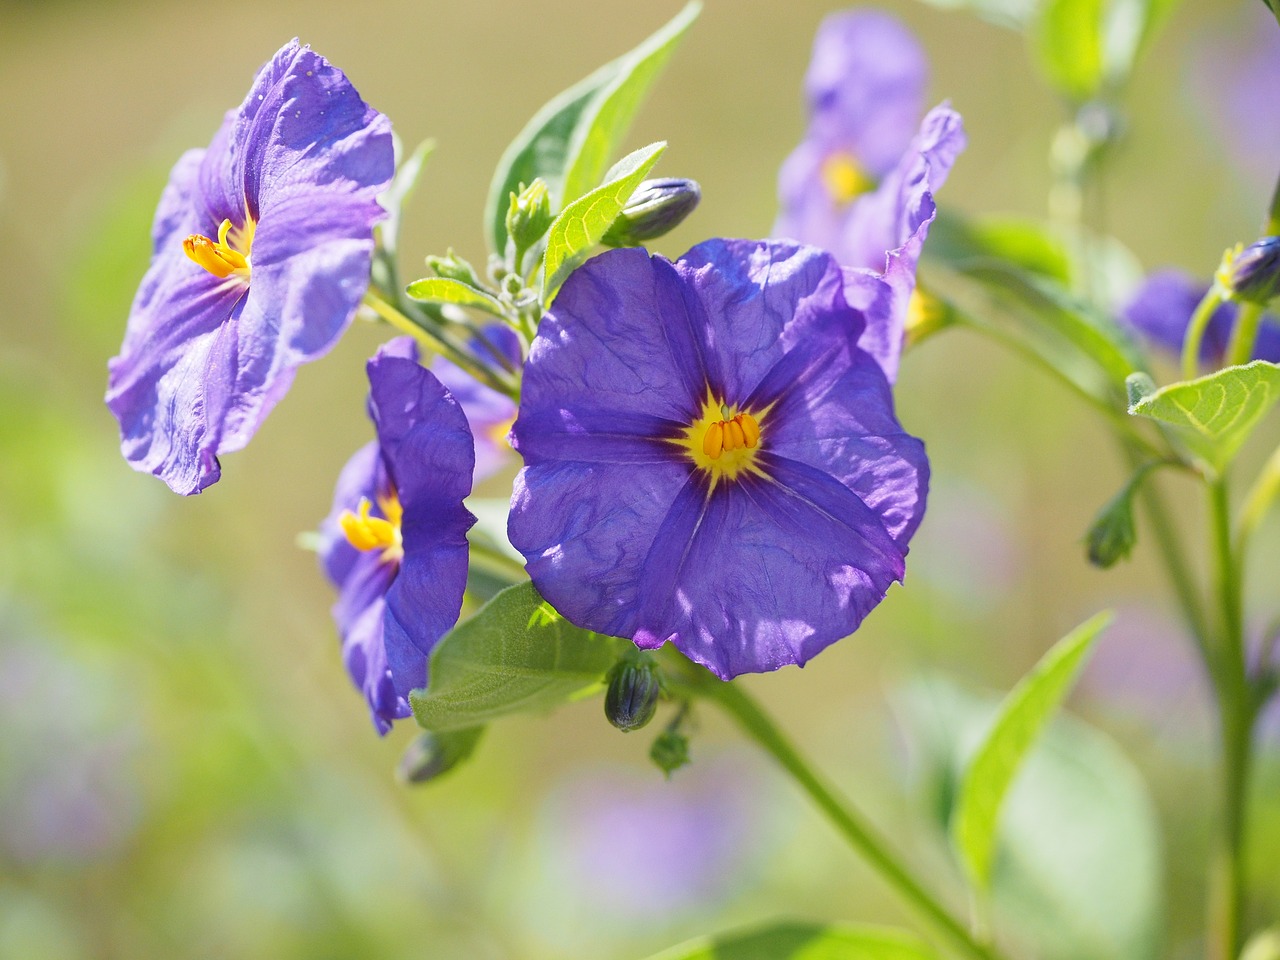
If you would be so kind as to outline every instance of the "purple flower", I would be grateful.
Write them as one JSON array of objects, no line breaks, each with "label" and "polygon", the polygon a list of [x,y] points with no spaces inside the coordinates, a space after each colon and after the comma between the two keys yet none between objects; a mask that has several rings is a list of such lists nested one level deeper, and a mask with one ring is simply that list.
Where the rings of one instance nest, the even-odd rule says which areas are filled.
[{"label": "purple flower", "polygon": [[868,319],[847,304],[840,265],[822,250],[776,241],[712,240],[695,247],[674,264],[636,249],[610,251],[590,261],[567,280],[531,348],[512,442],[527,464],[517,478],[509,525],[510,542],[524,554],[535,587],[573,624],[655,648],[667,641],[723,678],[803,662],[853,630],[903,574],[907,543],[922,518],[928,470],[922,443],[904,433],[894,416],[890,388],[876,361],[855,344]]},{"label": "purple flower", "polygon": [[[1192,315],[1211,285],[1200,283],[1182,271],[1170,269],[1151,273],[1135,296],[1122,311],[1122,318],[1153,344],[1177,356],[1181,351],[1184,337]],[[1200,360],[1213,367],[1219,366],[1228,345],[1238,310],[1237,304],[1227,301],[1215,311],[1206,328],[1200,346]],[[1255,341],[1254,358],[1280,363],[1280,319],[1273,314],[1266,314]]]},{"label": "purple flower", "polygon": [[[477,482],[498,472],[506,462],[512,450],[506,438],[516,414],[516,405],[511,398],[479,382],[471,375],[448,360],[437,358],[431,365],[431,370],[455,398],[465,414],[475,441],[475,467],[474,478]],[[494,324],[484,328],[482,341],[479,337],[471,344],[477,355],[496,366],[505,360],[518,367],[522,359],[520,337],[512,330],[503,324]]]},{"label": "purple flower", "polygon": [[914,37],[893,17],[874,11],[852,11],[829,16],[818,29],[806,85],[811,120],[804,140],[786,160],[779,173],[780,213],[772,233],[826,248],[845,266],[859,269],[849,274],[850,301],[868,313],[867,339],[861,346],[878,358],[891,382],[896,374],[908,304],[915,287],[915,267],[936,211],[932,193],[942,186],[965,142],[961,117],[944,104],[931,110],[918,127],[928,75],[925,57]]},{"label": "purple flower", "polygon": [[345,665],[355,685],[366,695],[377,731],[387,733],[394,719],[409,716],[408,692],[425,686],[427,659],[437,640],[457,621],[466,584],[468,553],[466,532],[476,519],[462,505],[471,488],[474,457],[471,435],[463,411],[437,378],[417,363],[412,341],[402,337],[384,346],[367,365],[371,388],[369,405],[378,440],[360,449],[343,468],[336,487],[332,510],[322,527],[321,563],[340,594],[332,612],[340,630]]},{"label": "purple flower", "polygon": [[110,362],[107,404],[120,422],[123,454],[136,469],[156,473],[178,493],[195,494],[220,478],[218,455],[242,448],[291,384],[298,365],[324,354],[346,329],[367,288],[375,223],[386,215],[374,198],[390,181],[394,164],[389,120],[363,102],[342,72],[295,39],[260,70],[242,106],[229,113],[207,150],[190,150],[176,163],[154,218],[152,263],[135,297],[121,353]]}]

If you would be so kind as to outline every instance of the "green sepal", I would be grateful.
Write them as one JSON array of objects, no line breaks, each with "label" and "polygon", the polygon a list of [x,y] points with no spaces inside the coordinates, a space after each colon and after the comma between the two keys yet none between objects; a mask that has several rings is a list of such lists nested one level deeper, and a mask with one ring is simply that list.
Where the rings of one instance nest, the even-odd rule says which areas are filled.
[{"label": "green sepal", "polygon": [[449,248],[445,256],[429,255],[425,258],[427,266],[431,268],[439,277],[459,282],[478,289],[482,287],[482,281],[473,266],[468,261],[456,254],[453,248]]},{"label": "green sepal", "polygon": [[426,690],[412,691],[410,699],[418,724],[431,731],[453,731],[479,726],[502,716],[518,712],[545,711],[580,698],[593,690],[602,690],[604,676],[629,646],[628,642],[583,630],[563,619],[527,581],[501,591],[471,617],[444,635],[431,653]]}]

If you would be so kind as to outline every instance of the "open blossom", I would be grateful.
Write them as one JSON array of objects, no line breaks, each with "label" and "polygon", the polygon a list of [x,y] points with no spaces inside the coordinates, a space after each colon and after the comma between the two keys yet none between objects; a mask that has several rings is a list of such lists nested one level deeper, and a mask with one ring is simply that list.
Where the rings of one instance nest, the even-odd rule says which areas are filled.
[{"label": "open blossom", "polygon": [[780,212],[772,234],[827,248],[849,270],[849,300],[868,314],[869,320],[862,347],[877,357],[891,382],[895,378],[910,298],[915,289],[915,268],[936,209],[932,194],[942,186],[966,141],[961,118],[945,104],[934,108],[922,120],[928,65],[916,39],[896,18],[876,11],[849,11],[829,16],[819,28],[805,85],[811,120],[804,139],[786,160],[779,173]]},{"label": "open blossom", "polygon": [[853,630],[903,574],[907,544],[922,518],[929,470],[922,443],[903,432],[894,415],[890,387],[876,361],[856,345],[867,319],[845,301],[843,271],[830,254],[780,241],[711,240],[674,262],[634,249],[605,252],[571,275],[542,321],[528,358],[513,443],[525,462],[514,492],[508,537],[524,555],[535,586],[571,623],[655,649],[667,641],[723,678],[803,662]]},{"label": "open blossom", "polygon": [[324,354],[346,329],[367,289],[375,223],[386,215],[374,198],[391,180],[394,164],[389,120],[363,102],[342,72],[296,40],[286,45],[259,71],[242,106],[229,112],[208,149],[187,151],[174,167],[153,221],[153,259],[135,297],[121,353],[111,361],[107,404],[120,422],[123,455],[137,469],[157,474],[178,493],[195,494],[220,478],[219,455],[242,448],[291,384],[298,365]]},{"label": "open blossom", "polygon": [[[1209,282],[1198,282],[1189,275],[1176,269],[1153,271],[1121,313],[1122,318],[1150,342],[1176,356],[1181,352],[1183,341],[1193,313],[1210,288]],[[1227,349],[1239,307],[1235,302],[1226,302],[1216,309],[1205,329],[1200,346],[1200,361],[1215,367],[1219,366]],[[1280,363],[1280,319],[1271,313],[1265,314],[1254,345],[1254,358]]]},{"label": "open blossom", "polygon": [[386,734],[394,720],[411,715],[408,692],[426,685],[427,660],[436,642],[458,619],[466,583],[468,554],[466,533],[475,520],[462,504],[471,489],[474,458],[471,435],[463,411],[438,379],[418,363],[412,341],[403,337],[385,345],[367,365],[371,388],[369,404],[378,439],[358,450],[340,473],[330,514],[323,524],[322,565],[340,594],[332,612],[341,634],[344,663],[355,685],[366,695],[377,731]]}]

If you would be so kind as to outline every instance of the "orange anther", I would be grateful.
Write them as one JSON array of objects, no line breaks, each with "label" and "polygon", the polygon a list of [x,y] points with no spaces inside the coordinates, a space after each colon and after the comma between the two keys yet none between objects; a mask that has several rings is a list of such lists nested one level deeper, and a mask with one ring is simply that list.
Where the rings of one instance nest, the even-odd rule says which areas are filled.
[{"label": "orange anther", "polygon": [[702,449],[705,455],[714,460],[719,459],[725,447],[725,434],[723,421],[716,421],[709,425],[703,438]]},{"label": "orange anther", "polygon": [[746,442],[745,435],[738,416],[733,419],[725,422],[725,449],[729,450],[742,449],[746,447]]},{"label": "orange anther", "polygon": [[743,413],[734,418],[740,423],[745,439],[745,446],[748,448],[754,448],[758,445],[760,438],[760,429],[758,423],[750,414]]}]

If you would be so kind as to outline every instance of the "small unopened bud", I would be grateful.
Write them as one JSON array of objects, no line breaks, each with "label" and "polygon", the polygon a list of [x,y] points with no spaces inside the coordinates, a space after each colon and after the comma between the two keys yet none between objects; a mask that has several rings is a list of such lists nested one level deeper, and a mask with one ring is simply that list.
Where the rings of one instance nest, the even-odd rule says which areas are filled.
[{"label": "small unopened bud", "polygon": [[647,657],[623,660],[614,667],[610,674],[604,705],[605,714],[610,723],[624,732],[630,732],[644,727],[654,716],[661,691],[660,681],[652,663]]},{"label": "small unopened bud", "polygon": [[507,232],[514,246],[515,257],[513,262],[518,272],[524,253],[541,239],[553,221],[547,184],[540,178],[535,178],[528,187],[522,186],[519,193],[512,192],[506,220]]},{"label": "small unopened bud", "polygon": [[701,197],[700,188],[697,182],[689,179],[662,178],[642,182],[625,205],[623,211],[606,232],[602,241],[605,245],[616,247],[634,246],[663,235],[676,227],[697,207]]},{"label": "small unopened bud", "polygon": [[480,278],[470,263],[458,256],[451,247],[444,257],[431,255],[426,257],[426,263],[440,277],[461,282],[473,287],[481,286]]},{"label": "small unopened bud", "polygon": [[1280,236],[1267,236],[1245,247],[1237,246],[1225,256],[1217,279],[1227,291],[1232,299],[1265,305],[1280,292]]},{"label": "small unopened bud", "polygon": [[447,773],[468,758],[474,751],[484,731],[484,727],[473,727],[460,730],[441,732],[428,731],[421,734],[410,743],[397,766],[397,777],[405,783],[418,784],[433,780]]},{"label": "small unopened bud", "polygon": [[667,729],[654,740],[650,750],[650,759],[669,778],[671,773],[690,762],[688,737],[676,730]]},{"label": "small unopened bud", "polygon": [[1090,563],[1104,569],[1110,568],[1121,560],[1128,557],[1136,543],[1137,537],[1133,513],[1133,495],[1141,479],[1140,475],[1104,506],[1095,519],[1086,536],[1087,555]]}]

